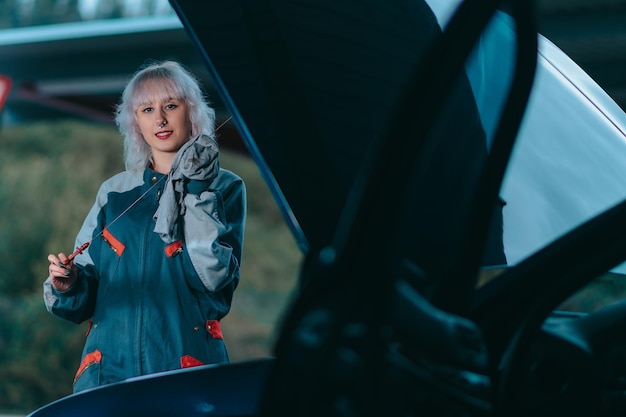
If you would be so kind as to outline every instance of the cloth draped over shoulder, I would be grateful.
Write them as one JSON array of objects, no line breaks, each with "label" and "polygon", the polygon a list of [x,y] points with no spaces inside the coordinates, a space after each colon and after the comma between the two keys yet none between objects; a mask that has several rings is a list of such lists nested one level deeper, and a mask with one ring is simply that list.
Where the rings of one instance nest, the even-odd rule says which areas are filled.
[{"label": "cloth draped over shoulder", "polygon": [[217,177],[219,170],[219,148],[217,143],[213,138],[206,135],[199,135],[186,143],[179,151],[174,160],[160,199],[158,208],[154,215],[155,224],[154,232],[158,234],[164,242],[169,243],[179,240],[182,234],[181,227],[178,221],[179,217],[185,215],[185,206],[183,202],[185,191],[185,183],[189,180],[198,180],[209,184]]}]

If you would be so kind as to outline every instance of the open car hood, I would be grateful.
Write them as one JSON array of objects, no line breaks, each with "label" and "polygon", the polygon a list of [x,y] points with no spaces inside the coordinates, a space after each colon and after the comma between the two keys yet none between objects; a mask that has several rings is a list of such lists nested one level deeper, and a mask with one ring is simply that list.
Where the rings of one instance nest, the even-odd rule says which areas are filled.
[{"label": "open car hood", "polygon": [[[417,67],[461,1],[425,1],[406,9],[376,2],[368,6],[338,5],[295,5],[290,2],[275,2],[252,8],[238,3],[226,7],[182,1],[172,2],[199,49],[250,152],[257,163],[303,252],[332,244],[356,178],[367,170],[368,159],[376,158],[376,143],[388,134]],[[573,60],[539,34],[537,72],[528,107],[499,193],[506,207],[492,219],[505,225],[489,231],[481,266],[501,266],[503,261],[498,252],[502,243],[508,265],[517,263],[590,218],[622,200],[626,193],[626,177],[619,175],[626,161],[626,114]],[[406,222],[407,236],[425,235],[423,245],[449,246],[466,220],[463,203],[473,196],[467,190],[476,178],[462,174],[474,171],[485,162],[483,155],[470,167],[468,151],[477,143],[492,141],[515,68],[515,24],[507,13],[497,12],[466,63],[466,79],[460,82],[456,115],[442,116],[456,123],[443,123],[437,135],[470,137],[454,145],[454,151],[443,152],[432,187],[422,183],[419,194],[429,202],[414,208],[413,218],[429,218],[430,228]],[[394,202],[394,193],[403,192],[393,184],[406,180],[389,175],[379,197]],[[380,227],[388,227],[388,222],[381,218]],[[554,190],[568,190],[555,197]]]},{"label": "open car hood", "polygon": [[[396,126],[397,134],[408,136],[415,133],[408,127],[400,127],[397,118],[417,69],[441,32],[436,17],[424,1],[404,6],[375,2],[357,6],[350,3],[298,4],[289,1],[265,3],[252,6],[237,2],[226,5],[183,2],[172,2],[199,48],[247,146],[263,173],[297,240],[305,253],[329,246],[342,232],[341,217],[345,226],[349,221],[351,201],[358,201],[359,178],[367,178],[380,150],[380,143]],[[386,174],[380,178],[378,199],[389,202],[388,216],[407,216],[401,238],[408,251],[429,254],[421,259],[433,268],[449,258],[458,242],[458,230],[463,229],[478,177],[485,160],[487,144],[467,78],[454,80],[453,95],[431,130],[449,142],[435,150],[424,177],[418,179],[420,168],[397,169],[403,157],[401,147],[396,148],[397,156],[386,157]],[[412,198],[410,216],[402,213],[406,190],[406,178],[413,174],[421,189]],[[498,265],[503,263],[499,238],[488,242],[484,265]],[[406,117],[416,119],[431,113],[432,103],[419,102]],[[388,219],[381,218],[376,227],[389,230],[395,228]],[[443,146],[456,148],[455,152],[448,152]],[[429,204],[416,204],[423,197]],[[451,116],[456,123],[446,123]]]}]

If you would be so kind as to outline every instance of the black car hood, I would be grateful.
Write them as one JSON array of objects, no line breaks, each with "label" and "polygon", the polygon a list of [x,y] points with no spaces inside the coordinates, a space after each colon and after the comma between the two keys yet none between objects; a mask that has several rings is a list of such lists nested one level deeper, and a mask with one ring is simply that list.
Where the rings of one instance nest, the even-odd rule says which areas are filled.
[{"label": "black car hood", "polygon": [[[181,0],[172,3],[204,59],[224,102],[229,109],[248,148],[262,171],[299,243],[305,252],[329,245],[337,235],[341,216],[351,216],[345,209],[356,179],[367,174],[368,163],[377,157],[377,147],[390,133],[396,115],[423,57],[441,33],[437,19],[425,2],[300,2],[200,2]],[[405,252],[425,254],[418,261],[432,267],[448,261],[460,230],[468,223],[467,210],[486,156],[485,137],[467,79],[463,74],[433,130],[440,139],[438,148],[431,151],[428,162],[405,174],[394,175],[393,157],[380,187],[379,199],[389,202],[388,218],[383,217],[367,227],[390,229],[389,235],[399,236]],[[492,238],[484,264],[503,264],[499,212],[494,219],[496,240]],[[418,117],[423,108],[406,109]],[[405,218],[399,227],[396,216]],[[399,148],[397,160],[404,158]]]}]

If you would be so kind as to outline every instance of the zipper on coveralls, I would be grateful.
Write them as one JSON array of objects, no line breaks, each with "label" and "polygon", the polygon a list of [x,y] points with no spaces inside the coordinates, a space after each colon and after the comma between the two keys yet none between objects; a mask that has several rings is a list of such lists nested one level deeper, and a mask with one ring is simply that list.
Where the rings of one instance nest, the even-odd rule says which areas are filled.
[{"label": "zipper on coveralls", "polygon": [[[145,305],[143,295],[143,291],[139,291],[139,296],[135,327],[136,337],[136,345],[137,359],[136,366],[138,375],[144,375],[143,364],[143,355],[142,344],[144,327]],[[138,275],[140,279],[137,285],[139,289],[142,288],[146,279],[147,250],[146,250],[150,235],[152,232],[153,224],[150,216],[144,225],[143,235],[139,247],[139,260],[138,264],[139,268]],[[158,205],[158,199],[160,192],[158,188],[155,200],[147,199],[146,201],[150,207],[148,212],[152,212],[156,210]]]}]

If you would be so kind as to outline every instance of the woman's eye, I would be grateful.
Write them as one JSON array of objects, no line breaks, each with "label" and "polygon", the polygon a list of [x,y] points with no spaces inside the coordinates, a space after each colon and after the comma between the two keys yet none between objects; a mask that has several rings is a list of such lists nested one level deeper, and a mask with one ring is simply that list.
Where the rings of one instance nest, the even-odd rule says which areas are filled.
[{"label": "woman's eye", "polygon": [[175,104],[168,104],[167,106],[166,104],[166,109],[174,109],[178,106]]},{"label": "woman's eye", "polygon": [[142,108],[142,112],[147,113],[151,112],[154,109],[151,107],[147,107],[143,109]]}]

